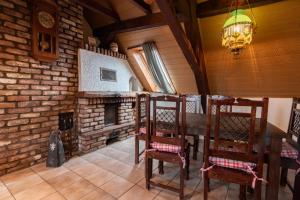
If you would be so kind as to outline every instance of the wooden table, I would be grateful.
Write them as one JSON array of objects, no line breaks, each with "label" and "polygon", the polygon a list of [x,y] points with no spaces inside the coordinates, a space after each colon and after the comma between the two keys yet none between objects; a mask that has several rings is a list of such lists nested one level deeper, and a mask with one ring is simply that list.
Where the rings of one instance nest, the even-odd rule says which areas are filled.
[{"label": "wooden table", "polygon": [[[268,182],[266,190],[266,200],[277,200],[278,198],[279,185],[280,173],[280,157],[282,145],[282,138],[285,137],[285,132],[284,132],[274,125],[268,122],[265,134],[265,144],[269,151],[268,156],[268,176],[267,178]],[[186,113],[186,123],[188,128],[193,128],[198,129],[199,135],[205,135],[206,125],[206,116],[202,114]]]}]

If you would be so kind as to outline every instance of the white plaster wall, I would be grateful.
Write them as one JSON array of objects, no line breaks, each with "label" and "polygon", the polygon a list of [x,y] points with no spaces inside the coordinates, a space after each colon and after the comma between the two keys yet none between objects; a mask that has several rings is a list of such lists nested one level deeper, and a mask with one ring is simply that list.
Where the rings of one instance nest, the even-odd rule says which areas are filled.
[{"label": "white plaster wall", "polygon": [[[135,77],[134,73],[133,73],[127,60],[117,58],[109,56],[104,55],[83,49],[79,49],[78,53],[79,81],[79,91],[110,91],[125,92],[129,92],[129,81],[132,76]],[[111,69],[116,71],[117,80],[116,82],[108,81],[100,81],[100,67],[104,68]],[[141,85],[138,89],[141,90]]]}]

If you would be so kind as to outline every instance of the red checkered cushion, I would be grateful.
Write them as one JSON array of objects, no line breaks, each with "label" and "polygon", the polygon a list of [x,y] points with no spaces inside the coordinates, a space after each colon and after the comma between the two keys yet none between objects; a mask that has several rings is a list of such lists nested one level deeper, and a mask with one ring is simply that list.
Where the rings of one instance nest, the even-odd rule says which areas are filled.
[{"label": "red checkered cushion", "polygon": [[294,148],[288,143],[287,142],[283,142],[282,145],[281,157],[289,158],[293,159],[297,159],[298,155],[298,151]]},{"label": "red checkered cushion", "polygon": [[176,145],[167,144],[163,143],[154,142],[150,144],[151,148],[155,149],[159,151],[166,152],[175,153],[179,153],[181,151],[181,147]]},{"label": "red checkered cushion", "polygon": [[254,163],[246,162],[234,160],[222,158],[216,157],[209,157],[209,162],[214,165],[227,168],[242,170],[246,172],[251,173],[251,172],[248,167],[248,166],[252,168],[252,169],[257,165]]}]

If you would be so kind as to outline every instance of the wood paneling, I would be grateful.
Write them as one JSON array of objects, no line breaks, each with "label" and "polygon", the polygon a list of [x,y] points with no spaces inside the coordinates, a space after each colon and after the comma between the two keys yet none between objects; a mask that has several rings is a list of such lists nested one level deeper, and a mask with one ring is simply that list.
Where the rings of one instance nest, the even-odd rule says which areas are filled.
[{"label": "wood paneling", "polygon": [[221,46],[221,32],[222,26],[228,15],[220,15],[199,20],[205,54],[207,72],[210,88],[212,94],[218,94],[249,97],[259,96],[284,97],[300,96],[300,4],[300,0],[289,0],[281,2],[255,8],[253,10],[258,26],[257,32],[254,36],[253,44],[242,51],[240,55],[236,58],[226,49]]},{"label": "wood paneling", "polygon": [[171,79],[178,93],[186,93],[197,94],[197,88],[195,79],[193,73],[184,57],[184,56],[170,30],[168,26],[160,27],[118,34],[117,37],[119,42],[123,48],[128,54],[130,62],[136,74],[140,79],[145,88],[149,90],[150,88],[142,73],[134,59],[126,48],[141,44],[148,41],[154,41],[156,44],[163,61],[167,69]]},{"label": "wood paneling", "polygon": [[121,20],[125,20],[138,17],[144,16],[145,14],[142,10],[138,8],[133,4],[129,1],[115,0],[111,0],[112,4],[114,8],[118,13]]}]

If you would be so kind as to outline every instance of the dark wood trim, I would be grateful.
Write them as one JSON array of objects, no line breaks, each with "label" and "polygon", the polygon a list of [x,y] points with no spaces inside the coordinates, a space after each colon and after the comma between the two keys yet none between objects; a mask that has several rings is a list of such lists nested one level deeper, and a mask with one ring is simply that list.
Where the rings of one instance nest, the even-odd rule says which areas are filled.
[{"label": "dark wood trim", "polygon": [[[162,14],[160,13],[154,13],[156,14],[151,14],[144,16],[132,19],[124,20],[126,21],[121,21],[102,27],[97,28],[93,30],[93,34],[97,37],[99,37],[102,42],[102,46],[106,47],[108,44],[114,40],[116,34],[120,33],[133,31],[151,28],[160,26],[167,25]],[[183,22],[188,19],[187,18],[179,14],[178,15],[178,19]]]},{"label": "dark wood trim", "polygon": [[160,13],[155,13],[157,14],[153,14],[145,16],[118,22],[105,26],[94,29],[93,32],[95,36],[100,37],[106,36],[111,33],[117,34],[115,33],[117,33],[133,31],[137,30],[150,28],[158,26],[161,26],[166,24],[163,17]]},{"label": "dark wood trim", "polygon": [[[197,5],[197,17],[200,18],[218,15],[221,14],[228,13],[229,11],[230,5],[223,3],[225,2],[219,1],[206,1],[208,2],[204,2]],[[279,2],[284,0],[249,0],[249,1],[251,8],[257,7],[269,4]],[[248,7],[247,3],[244,2],[243,4],[239,5],[239,8],[245,9],[249,8]]]},{"label": "dark wood trim", "polygon": [[72,0],[77,3],[83,7],[89,10],[93,11],[97,13],[104,14],[114,19],[119,21],[120,20],[119,16],[117,12],[111,9],[109,9],[101,5],[95,1],[93,0]]},{"label": "dark wood trim", "polygon": [[144,2],[144,0],[129,0],[129,2],[133,4],[135,6],[141,10],[146,14],[150,14],[152,13],[151,6]]},{"label": "dark wood trim", "polygon": [[197,12],[197,4],[196,0],[191,0],[187,1],[183,1],[188,4],[187,6],[190,20],[184,23],[185,27],[185,31],[188,38],[193,48],[194,53],[197,59],[199,66],[200,64],[201,71],[203,75],[205,91],[207,91],[207,94],[210,94],[209,85],[207,77],[204,56],[204,50],[203,52],[201,37],[199,27],[197,15],[196,10]]},{"label": "dark wood trim", "polygon": [[198,63],[197,57],[195,56],[193,48],[188,38],[184,32],[175,14],[174,13],[170,3],[166,0],[157,0],[156,2],[165,18],[165,19],[171,30],[175,38],[185,57],[187,61],[191,67],[194,74],[199,94],[207,94],[210,92],[205,88],[207,88],[204,76]]}]

